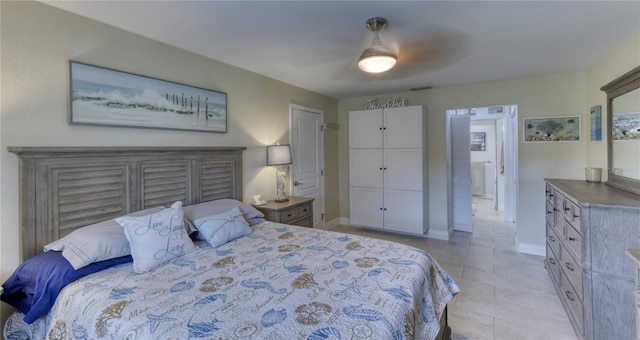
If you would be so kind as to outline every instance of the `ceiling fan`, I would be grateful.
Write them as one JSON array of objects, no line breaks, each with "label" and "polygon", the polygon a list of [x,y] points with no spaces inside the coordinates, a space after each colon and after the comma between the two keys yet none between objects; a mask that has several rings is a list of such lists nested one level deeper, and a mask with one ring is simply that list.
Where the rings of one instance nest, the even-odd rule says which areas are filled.
[{"label": "ceiling fan", "polygon": [[379,73],[388,71],[396,65],[396,54],[384,45],[379,38],[378,31],[387,26],[387,22],[384,18],[374,17],[367,20],[366,27],[374,33],[373,41],[370,45],[361,55],[358,62],[358,67],[362,70],[369,73]]},{"label": "ceiling fan", "polygon": [[389,26],[387,19],[380,17],[372,17],[366,21],[366,26],[374,35],[371,44],[362,53],[357,62],[358,68],[366,73],[360,72],[360,77],[382,79],[400,79],[430,72],[459,61],[469,53],[471,48],[470,39],[467,35],[453,28],[430,24],[425,24],[420,28],[407,26],[400,24],[393,26],[393,32],[390,31],[390,44],[385,46],[380,39],[378,31]]}]

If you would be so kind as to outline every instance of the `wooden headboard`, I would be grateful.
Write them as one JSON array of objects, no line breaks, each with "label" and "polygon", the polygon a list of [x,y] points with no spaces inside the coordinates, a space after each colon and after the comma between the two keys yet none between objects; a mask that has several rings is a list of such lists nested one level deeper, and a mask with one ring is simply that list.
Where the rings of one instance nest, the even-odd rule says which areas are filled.
[{"label": "wooden headboard", "polygon": [[19,159],[19,178],[20,220],[23,260],[40,253],[45,245],[69,233],[77,228],[146,208],[162,205],[168,206],[179,200],[188,205],[223,198],[242,200],[242,153],[245,147],[8,147],[8,151],[17,155]]}]

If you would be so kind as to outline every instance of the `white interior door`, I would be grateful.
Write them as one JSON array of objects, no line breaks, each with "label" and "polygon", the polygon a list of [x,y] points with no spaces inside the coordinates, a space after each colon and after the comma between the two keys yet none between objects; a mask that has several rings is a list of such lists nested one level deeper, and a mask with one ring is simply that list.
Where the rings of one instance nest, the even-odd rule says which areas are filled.
[{"label": "white interior door", "polygon": [[291,175],[292,189],[292,195],[297,196],[310,197],[314,198],[313,205],[313,228],[324,228],[324,186],[323,129],[323,112],[318,110],[313,109],[291,104],[290,110],[291,124],[291,144],[293,160]]},{"label": "white interior door", "polygon": [[472,221],[471,167],[470,154],[470,115],[450,115],[450,129],[451,165],[452,187],[453,215],[452,217],[454,230],[469,232],[473,232]]}]

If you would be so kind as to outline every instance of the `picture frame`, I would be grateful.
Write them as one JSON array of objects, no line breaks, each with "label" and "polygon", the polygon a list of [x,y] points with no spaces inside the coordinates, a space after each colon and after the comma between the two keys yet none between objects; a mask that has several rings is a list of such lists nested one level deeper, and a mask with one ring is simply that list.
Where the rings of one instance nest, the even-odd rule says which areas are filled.
[{"label": "picture frame", "polygon": [[612,118],[613,122],[612,133],[612,140],[617,141],[640,141],[640,112],[630,112],[628,113],[614,113]]},{"label": "picture frame", "polygon": [[470,151],[486,151],[486,133],[484,132],[471,132],[470,141]]},{"label": "picture frame", "polygon": [[168,129],[227,133],[227,99],[225,93],[102,67],[69,60],[70,76],[70,105],[69,124]]},{"label": "picture frame", "polygon": [[523,142],[527,143],[564,142],[579,142],[581,139],[581,129],[580,116],[566,116],[564,117],[555,117],[527,118],[523,119]]}]

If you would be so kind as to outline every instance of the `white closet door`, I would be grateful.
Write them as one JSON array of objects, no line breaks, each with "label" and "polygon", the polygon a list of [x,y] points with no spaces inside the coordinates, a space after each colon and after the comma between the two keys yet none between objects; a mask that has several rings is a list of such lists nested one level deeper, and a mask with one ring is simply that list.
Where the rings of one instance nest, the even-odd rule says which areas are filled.
[{"label": "white closet door", "polygon": [[385,109],[384,114],[384,123],[385,129],[384,142],[385,148],[421,148],[423,145],[423,107],[419,106],[413,106],[409,107],[404,107]]},{"label": "white closet door", "polygon": [[471,183],[470,138],[470,116],[466,115],[452,115],[450,119],[451,134],[450,135],[451,154],[453,210],[453,220],[454,230],[472,232],[472,206]]},{"label": "white closet door", "polygon": [[382,148],[383,132],[381,128],[383,127],[382,114],[382,109],[373,110],[353,111],[349,113],[349,148]]},{"label": "white closet door", "polygon": [[394,189],[422,191],[423,186],[422,149],[385,149],[384,154],[384,184],[386,189]]},{"label": "white closet door", "polygon": [[350,189],[350,224],[379,228],[383,228],[383,189],[370,188],[352,187]]},{"label": "white closet door", "polygon": [[394,190],[385,190],[384,195],[385,205],[384,218],[384,229],[417,234],[424,234],[423,214],[422,212],[423,206],[423,195],[422,191]]},{"label": "white closet door", "polygon": [[382,149],[350,149],[350,186],[377,188],[383,188],[383,153]]}]

